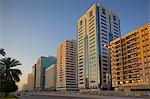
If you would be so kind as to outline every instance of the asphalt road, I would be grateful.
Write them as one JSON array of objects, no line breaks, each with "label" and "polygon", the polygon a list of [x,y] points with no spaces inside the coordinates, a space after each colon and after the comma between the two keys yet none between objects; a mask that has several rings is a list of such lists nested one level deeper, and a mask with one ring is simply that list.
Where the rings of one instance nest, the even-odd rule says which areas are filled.
[{"label": "asphalt road", "polygon": [[22,96],[18,99],[150,99],[149,97],[145,98],[143,98],[137,97],[139,98],[135,97],[137,98],[129,97],[120,97],[110,96],[106,96],[94,97],[96,98],[92,97],[86,97],[72,96],[61,96],[57,95],[59,96],[55,95],[35,95],[31,96]]},{"label": "asphalt road", "polygon": [[[66,96],[60,96],[50,95],[52,96],[44,95],[38,95],[34,96],[25,96],[18,98],[21,99],[94,99],[94,98],[80,97]],[[100,98],[98,99],[102,99],[104,98]],[[96,97],[95,99],[97,99]]]}]

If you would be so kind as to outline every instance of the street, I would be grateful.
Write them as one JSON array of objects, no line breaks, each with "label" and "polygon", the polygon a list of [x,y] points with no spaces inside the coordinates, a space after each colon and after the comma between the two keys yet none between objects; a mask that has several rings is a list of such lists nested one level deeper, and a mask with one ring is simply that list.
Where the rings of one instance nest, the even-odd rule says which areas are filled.
[{"label": "street", "polygon": [[18,99],[150,99],[149,97],[144,97],[146,98],[142,97],[144,98],[140,97],[123,97],[109,96],[92,96],[94,97],[90,96],[67,96],[53,95],[34,95],[32,96],[22,96]]},{"label": "street", "polygon": [[[90,99],[92,98],[82,97],[84,98],[79,97],[65,96],[57,96],[53,95],[55,96],[51,95],[52,96],[44,95],[39,95],[35,96],[27,96],[19,98],[20,99]],[[100,99],[100,98],[99,97],[99,99]],[[101,99],[102,99],[102,98],[101,97]]]}]

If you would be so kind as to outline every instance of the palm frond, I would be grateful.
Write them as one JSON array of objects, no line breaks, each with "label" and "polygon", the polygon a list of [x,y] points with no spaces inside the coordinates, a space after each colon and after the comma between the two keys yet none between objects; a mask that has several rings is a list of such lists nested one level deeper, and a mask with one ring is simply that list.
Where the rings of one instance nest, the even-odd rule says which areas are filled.
[{"label": "palm frond", "polygon": [[19,75],[17,73],[13,72],[12,71],[12,76],[14,81],[19,82],[20,80]]},{"label": "palm frond", "polygon": [[15,59],[12,59],[10,65],[10,67],[17,67],[15,66],[21,65],[21,63]]},{"label": "palm frond", "polygon": [[20,75],[22,74],[21,70],[17,69],[11,69],[9,70],[13,73],[17,73],[15,74]]},{"label": "palm frond", "polygon": [[1,48],[0,50],[0,54],[3,56],[7,55],[6,54],[4,50],[4,49]]}]

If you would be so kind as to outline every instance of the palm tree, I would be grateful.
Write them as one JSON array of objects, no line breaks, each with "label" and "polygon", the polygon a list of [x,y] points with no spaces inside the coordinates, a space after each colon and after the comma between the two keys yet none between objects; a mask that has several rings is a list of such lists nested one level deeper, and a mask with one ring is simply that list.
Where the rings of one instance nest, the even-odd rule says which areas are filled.
[{"label": "palm tree", "polygon": [[19,69],[13,68],[19,65],[21,65],[21,63],[15,59],[13,59],[9,57],[5,57],[5,58],[0,59],[0,69],[1,73],[0,71],[0,76],[2,80],[2,81],[6,81],[7,82],[12,81],[19,82],[20,81],[20,77],[18,76],[21,76],[22,73],[21,72]]},{"label": "palm tree", "polygon": [[20,81],[20,77],[22,73],[21,72],[20,70],[15,68],[17,66],[22,64],[18,61],[18,60],[10,58],[11,57],[5,57],[1,59],[0,60],[0,71],[1,87],[1,92],[4,92],[6,97],[10,92],[13,92],[17,90],[18,88],[16,84],[16,82],[19,82]]}]

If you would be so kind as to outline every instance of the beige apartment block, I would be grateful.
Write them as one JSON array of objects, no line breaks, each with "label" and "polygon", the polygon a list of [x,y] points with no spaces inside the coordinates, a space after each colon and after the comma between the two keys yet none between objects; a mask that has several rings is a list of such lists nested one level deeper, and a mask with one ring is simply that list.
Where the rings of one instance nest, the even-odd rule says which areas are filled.
[{"label": "beige apartment block", "polygon": [[57,90],[66,91],[77,90],[77,44],[75,40],[66,40],[60,44],[57,49],[57,77],[56,88]]},{"label": "beige apartment block", "polygon": [[45,90],[52,91],[56,90],[56,69],[57,71],[56,66],[58,65],[54,64],[50,66],[45,70],[45,89],[44,87]]},{"label": "beige apartment block", "polygon": [[148,23],[128,33],[124,36],[115,40],[110,43],[111,61],[112,82],[112,86],[116,88],[114,89],[120,89],[120,90],[124,89],[139,90],[150,89],[150,23]]}]

